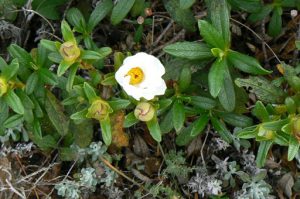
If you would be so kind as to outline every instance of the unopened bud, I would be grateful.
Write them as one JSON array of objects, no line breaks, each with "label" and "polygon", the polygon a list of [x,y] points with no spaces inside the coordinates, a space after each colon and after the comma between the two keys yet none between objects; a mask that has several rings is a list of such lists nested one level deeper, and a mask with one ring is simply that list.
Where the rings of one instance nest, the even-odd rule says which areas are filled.
[{"label": "unopened bud", "polygon": [[134,112],[135,117],[141,121],[149,121],[154,117],[155,111],[154,107],[149,103],[147,102],[142,102],[138,104],[135,109]]},{"label": "unopened bud", "polygon": [[108,103],[100,99],[97,100],[93,101],[92,105],[89,107],[88,112],[86,116],[88,118],[93,118],[99,120],[99,121],[104,119],[108,117],[109,113],[113,112]]},{"label": "unopened bud", "polygon": [[8,87],[7,82],[5,79],[0,77],[0,97],[4,95],[7,91]]},{"label": "unopened bud", "polygon": [[59,51],[62,56],[65,59],[63,60],[70,61],[75,61],[80,55],[80,50],[76,44],[73,42],[70,41],[63,43],[61,46]]},{"label": "unopened bud", "polygon": [[290,11],[291,17],[293,18],[297,17],[298,13],[298,11],[294,9]]},{"label": "unopened bud", "polygon": [[273,139],[275,136],[274,131],[267,129],[266,129],[262,126],[260,126],[259,130],[258,135],[265,138],[269,140]]}]

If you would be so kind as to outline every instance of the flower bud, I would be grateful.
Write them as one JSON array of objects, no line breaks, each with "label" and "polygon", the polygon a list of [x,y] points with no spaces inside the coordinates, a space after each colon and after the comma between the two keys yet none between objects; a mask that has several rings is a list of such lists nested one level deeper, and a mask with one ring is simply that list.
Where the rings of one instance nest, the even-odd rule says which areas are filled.
[{"label": "flower bud", "polygon": [[260,126],[259,129],[258,135],[265,138],[269,140],[272,140],[275,136],[274,131],[272,130],[266,129],[262,126]]},{"label": "flower bud", "polygon": [[143,122],[149,121],[154,117],[155,111],[154,107],[151,104],[147,102],[142,102],[138,104],[135,109],[134,112],[135,117],[141,121],[145,121]]},{"label": "flower bud", "polygon": [[7,91],[8,87],[7,83],[5,79],[0,77],[0,97],[4,95]]},{"label": "flower bud", "polygon": [[109,113],[113,112],[108,103],[100,99],[97,100],[93,101],[92,105],[89,107],[88,112],[86,116],[88,118],[93,118],[99,120],[99,121],[104,119],[108,117]]},{"label": "flower bud", "polygon": [[300,118],[296,118],[293,122],[292,130],[293,134],[298,140],[299,142],[300,140]]},{"label": "flower bud", "polygon": [[80,50],[76,44],[73,42],[70,41],[63,43],[61,46],[59,51],[62,56],[64,60],[68,61],[72,62],[70,61],[75,61],[80,55]]}]

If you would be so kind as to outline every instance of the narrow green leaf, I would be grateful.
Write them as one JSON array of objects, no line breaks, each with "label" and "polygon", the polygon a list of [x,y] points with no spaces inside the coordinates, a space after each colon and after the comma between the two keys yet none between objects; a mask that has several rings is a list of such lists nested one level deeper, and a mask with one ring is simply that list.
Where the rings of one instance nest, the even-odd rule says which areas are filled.
[{"label": "narrow green leaf", "polygon": [[[195,25],[196,21],[194,17],[194,15],[191,9],[184,9],[180,8],[180,4],[179,0],[163,0],[164,6],[168,13],[170,14],[172,19],[188,31],[192,31],[191,32],[195,31]],[[189,0],[184,0],[187,1]]]},{"label": "narrow green leaf", "polygon": [[116,25],[120,23],[126,16],[127,15],[134,4],[135,0],[119,0],[115,6],[114,7],[112,11],[111,18],[110,17],[112,25]]},{"label": "narrow green leaf", "polygon": [[160,123],[161,130],[162,134],[165,134],[170,132],[173,128],[173,119],[172,110],[169,110],[162,118],[162,119]]},{"label": "narrow green leaf", "polygon": [[214,98],[217,97],[221,90],[223,86],[224,82],[224,78],[227,66],[226,60],[224,58],[223,60],[217,59],[212,65],[209,71],[208,78],[209,89],[210,93]]},{"label": "narrow green leaf", "polygon": [[268,152],[271,147],[273,143],[272,141],[264,141],[260,142],[259,148],[257,153],[256,162],[257,166],[260,168],[264,166],[265,164],[266,159]]},{"label": "narrow green leaf", "polygon": [[92,12],[88,21],[88,32],[92,32],[92,31],[103,18],[112,10],[113,6],[113,1],[111,0],[104,0],[99,2],[98,2],[95,8]]},{"label": "narrow green leaf", "polygon": [[218,95],[219,100],[224,109],[229,112],[233,111],[235,108],[236,101],[236,97],[234,88],[230,73],[227,66],[225,67],[224,78],[224,82]]},{"label": "narrow green leaf", "polygon": [[184,67],[181,72],[180,74],[179,81],[179,87],[181,92],[184,92],[189,86],[191,82],[191,77],[192,73],[190,68],[188,67]]},{"label": "narrow green leaf", "polygon": [[222,112],[218,113],[218,114],[226,123],[230,124],[235,127],[242,127],[242,128],[251,126],[253,123],[253,119],[247,116],[234,113]]},{"label": "narrow green leaf", "polygon": [[45,68],[40,68],[38,71],[39,79],[46,84],[48,84],[53,85],[53,86],[58,84],[58,79],[56,75],[49,70]]},{"label": "narrow green leaf", "polygon": [[221,122],[221,121],[214,117],[212,117],[211,120],[211,122],[215,130],[220,135],[223,140],[229,143],[233,142],[232,141],[232,135],[228,129],[226,128],[225,124]]},{"label": "narrow green leaf", "polygon": [[210,18],[212,22],[212,24],[222,35],[226,46],[229,47],[230,45],[230,35],[231,37],[230,30],[230,12],[229,7],[226,0],[211,0],[209,3],[209,10]]},{"label": "narrow green leaf", "polygon": [[58,67],[57,74],[59,77],[63,75],[73,63],[74,62],[70,62],[63,60],[62,60],[59,65]]},{"label": "narrow green leaf", "polygon": [[47,91],[45,102],[45,109],[51,122],[57,131],[61,136],[66,136],[69,131],[69,121],[68,119],[63,112],[63,108],[57,98],[49,91]]},{"label": "narrow green leaf", "polygon": [[64,20],[63,20],[61,24],[61,30],[64,41],[71,41],[75,43],[76,43],[76,40],[72,31],[68,23]]},{"label": "narrow green leaf", "polygon": [[25,114],[24,113],[24,107],[19,97],[15,93],[13,90],[9,90],[7,94],[5,96],[5,100],[9,107],[15,112],[21,115]]},{"label": "narrow green leaf", "polygon": [[145,2],[145,0],[135,0],[135,2],[132,8],[130,13],[132,17],[138,17],[139,15],[143,15],[144,13],[144,9],[146,5]]},{"label": "narrow green leaf", "polygon": [[203,37],[205,41],[213,47],[219,48],[224,50],[225,48],[225,42],[223,38],[222,33],[217,30],[216,28],[206,21],[204,20],[200,20],[198,21],[198,25],[200,32],[201,36]]},{"label": "narrow green leaf", "polygon": [[195,106],[206,110],[210,110],[214,108],[216,105],[216,101],[210,98],[199,96],[190,96],[191,101],[190,102],[191,104]]},{"label": "narrow green leaf", "polygon": [[269,74],[273,71],[269,71],[263,68],[255,58],[254,58],[238,52],[230,50],[228,56],[227,56],[229,61],[238,69],[242,71],[247,73],[259,75]]},{"label": "narrow green leaf", "polygon": [[290,137],[288,149],[288,161],[292,161],[296,155],[297,155],[299,151],[299,147],[300,145],[298,140],[291,135]]},{"label": "narrow green leaf", "polygon": [[252,112],[253,112],[253,114],[263,122],[266,122],[270,120],[269,118],[269,114],[266,109],[266,108],[261,101],[257,101],[254,108]]},{"label": "narrow green leaf", "polygon": [[139,122],[139,121],[135,116],[133,112],[131,112],[125,116],[125,119],[123,125],[124,128],[128,128]]},{"label": "narrow green leaf", "polygon": [[73,120],[79,120],[86,119],[86,114],[87,116],[88,110],[87,109],[83,109],[83,110],[77,112],[71,115],[70,118]]},{"label": "narrow green leaf", "polygon": [[2,72],[2,76],[7,80],[9,80],[14,77],[17,73],[19,69],[19,64],[17,59],[13,59],[10,64],[3,68]]},{"label": "narrow green leaf", "polygon": [[108,116],[106,119],[102,120],[100,120],[101,129],[102,133],[102,137],[105,144],[108,146],[111,144],[112,138],[111,126],[110,119]]},{"label": "narrow green leaf", "polygon": [[279,35],[282,31],[282,8],[280,7],[275,7],[275,10],[274,8],[273,13],[271,17],[270,22],[268,26],[268,32],[267,32],[269,36],[275,37]]},{"label": "narrow green leaf", "polygon": [[184,127],[179,133],[176,138],[176,145],[180,146],[184,146],[191,142],[195,137],[191,135],[192,126],[191,125],[186,128]]},{"label": "narrow green leaf", "polygon": [[56,51],[58,50],[56,44],[56,42],[44,39],[43,38],[40,42],[41,45],[45,48],[51,51]]},{"label": "narrow green leaf", "polygon": [[237,132],[237,134],[238,138],[247,139],[255,138],[256,137],[258,132],[257,133],[258,129],[257,126],[250,126],[252,127],[247,127]]},{"label": "narrow green leaf", "polygon": [[32,94],[35,89],[38,82],[38,76],[37,72],[33,72],[29,77],[27,80],[25,88],[25,90],[28,95]]},{"label": "narrow green leaf", "polygon": [[265,17],[269,15],[269,14],[273,9],[273,4],[267,4],[269,5],[265,5],[261,7],[261,9],[256,12],[251,14],[248,18],[249,21],[254,22],[260,21],[264,19]]},{"label": "narrow green leaf", "polygon": [[191,136],[196,136],[200,134],[201,133],[203,133],[203,131],[205,128],[209,120],[209,119],[208,115],[205,115],[205,114],[201,116],[191,125],[193,126],[191,132]]},{"label": "narrow green leaf", "polygon": [[86,23],[84,17],[78,8],[73,7],[67,11],[66,17],[68,21],[71,25],[75,27],[76,31],[81,32],[79,33],[84,33],[86,28]]},{"label": "narrow green leaf", "polygon": [[91,103],[96,99],[98,98],[96,92],[95,92],[93,87],[92,87],[86,82],[84,82],[83,88],[86,95],[90,103]]},{"label": "narrow green leaf", "polygon": [[33,62],[33,61],[30,54],[25,50],[16,44],[11,44],[8,48],[8,50],[10,54],[13,58],[17,58],[19,63],[21,66],[25,66],[29,68],[30,67],[30,63]]},{"label": "narrow green leaf", "polygon": [[172,119],[174,127],[177,133],[183,126],[185,121],[185,112],[184,107],[182,102],[178,100],[176,100],[173,105],[172,110]]},{"label": "narrow green leaf", "polygon": [[69,93],[72,90],[74,81],[76,76],[77,71],[79,66],[78,64],[73,64],[70,68],[68,77],[67,82],[66,89]]},{"label": "narrow green leaf", "polygon": [[128,106],[132,103],[128,100],[124,99],[115,99],[108,101],[108,102],[111,108],[115,111],[119,110],[123,110],[127,108],[127,106]]},{"label": "narrow green leaf", "polygon": [[100,53],[95,51],[87,50],[83,50],[85,51],[82,51],[81,57],[82,59],[91,60],[96,60],[105,58],[106,55]]},{"label": "narrow green leaf", "polygon": [[17,115],[14,115],[8,118],[3,124],[5,128],[13,128],[19,125],[19,124],[23,123],[24,119],[23,115],[15,114]]},{"label": "narrow green leaf", "polygon": [[160,142],[161,142],[162,139],[160,127],[159,125],[156,117],[153,118],[153,119],[147,122],[146,123],[149,130],[150,134],[155,141]]},{"label": "narrow green leaf", "polygon": [[167,53],[176,57],[178,57],[193,60],[201,60],[206,59],[213,58],[213,56],[211,52],[209,47],[205,44],[204,43],[186,42],[176,42],[178,43],[171,44],[165,47],[164,48],[163,50]]}]

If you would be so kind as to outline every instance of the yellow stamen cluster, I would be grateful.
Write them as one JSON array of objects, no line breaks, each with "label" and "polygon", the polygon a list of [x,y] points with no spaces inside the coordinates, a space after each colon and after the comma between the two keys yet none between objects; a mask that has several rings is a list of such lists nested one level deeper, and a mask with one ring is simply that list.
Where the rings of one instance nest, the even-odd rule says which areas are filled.
[{"label": "yellow stamen cluster", "polygon": [[126,75],[126,76],[130,76],[130,80],[129,84],[134,85],[136,85],[142,82],[144,78],[144,74],[141,68],[137,67],[130,69]]}]

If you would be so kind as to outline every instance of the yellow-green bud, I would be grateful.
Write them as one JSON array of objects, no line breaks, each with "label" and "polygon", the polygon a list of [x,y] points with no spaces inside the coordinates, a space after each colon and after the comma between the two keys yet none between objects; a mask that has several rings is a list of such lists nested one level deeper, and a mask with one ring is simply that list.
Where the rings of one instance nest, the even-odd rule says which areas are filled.
[{"label": "yellow-green bud", "polygon": [[112,110],[108,103],[100,99],[93,101],[92,105],[89,107],[88,112],[86,116],[86,117],[91,118],[93,118],[99,120],[99,121],[104,119],[108,117],[109,113],[113,112],[112,111]]},{"label": "yellow-green bud", "polygon": [[300,118],[295,118],[293,122],[293,126],[292,131],[294,136],[300,141]]},{"label": "yellow-green bud", "polygon": [[8,90],[8,86],[7,81],[3,78],[0,77],[0,97],[4,95],[7,91]]},{"label": "yellow-green bud", "polygon": [[269,140],[273,139],[275,136],[274,131],[267,129],[266,129],[262,126],[260,126],[259,129],[258,135],[265,138]]},{"label": "yellow-green bud", "polygon": [[76,44],[76,43],[70,41],[63,43],[61,46],[59,51],[64,60],[71,62],[76,60],[80,55],[80,50]]},{"label": "yellow-green bud", "polygon": [[149,121],[154,117],[155,111],[154,107],[149,103],[147,102],[142,102],[140,103],[136,106],[136,107],[134,111],[134,114],[137,119],[141,121]]}]

